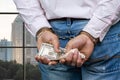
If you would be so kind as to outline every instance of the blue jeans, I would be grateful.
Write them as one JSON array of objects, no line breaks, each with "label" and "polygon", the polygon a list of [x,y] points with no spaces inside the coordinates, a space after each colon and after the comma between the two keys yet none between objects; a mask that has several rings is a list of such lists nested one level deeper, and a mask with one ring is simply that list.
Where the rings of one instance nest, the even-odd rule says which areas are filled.
[{"label": "blue jeans", "polygon": [[[40,71],[42,75],[42,80],[120,80],[120,22],[118,22],[118,23],[112,26],[102,42],[97,44],[91,56],[90,55],[90,59],[86,62],[84,64],[82,67],[75,67],[67,65],[66,65],[59,63],[56,65],[51,66],[40,63],[39,64]],[[87,24],[88,20],[75,20],[68,19],[64,20],[60,20],[50,21],[50,23],[54,31],[58,36],[59,37],[60,45],[61,47],[65,47],[68,41],[72,38],[78,35],[79,33],[84,27]]]}]

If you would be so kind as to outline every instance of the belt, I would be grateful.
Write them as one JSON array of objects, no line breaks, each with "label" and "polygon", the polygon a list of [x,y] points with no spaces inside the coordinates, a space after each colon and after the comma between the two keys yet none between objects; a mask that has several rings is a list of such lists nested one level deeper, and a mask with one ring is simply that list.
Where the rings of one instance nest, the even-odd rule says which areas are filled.
[{"label": "belt", "polygon": [[62,20],[60,21],[72,20],[70,21],[79,20],[87,20],[89,19],[79,18],[69,18],[66,17],[62,18],[58,18],[47,20],[50,21],[55,21]]}]

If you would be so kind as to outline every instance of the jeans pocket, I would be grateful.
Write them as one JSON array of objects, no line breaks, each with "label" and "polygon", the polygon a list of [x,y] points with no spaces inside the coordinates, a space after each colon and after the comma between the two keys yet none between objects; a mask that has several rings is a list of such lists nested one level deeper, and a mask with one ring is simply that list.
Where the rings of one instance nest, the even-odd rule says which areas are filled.
[{"label": "jeans pocket", "polygon": [[96,58],[96,61],[93,61],[89,62],[91,61],[86,62],[84,66],[85,66],[86,69],[92,73],[109,73],[120,72],[120,56],[117,56],[113,58],[103,59],[99,59],[97,60]]},{"label": "jeans pocket", "polygon": [[47,65],[40,63],[39,62],[39,66],[41,69],[42,70],[47,71],[45,70],[54,71],[63,71],[68,72],[66,71],[71,72],[80,72],[80,66],[79,68],[73,67],[75,66],[66,65],[59,63],[55,65]]},{"label": "jeans pocket", "polygon": [[85,64],[85,67],[90,71],[94,73],[104,73],[111,72],[120,71],[120,35],[119,37],[120,33],[120,23],[115,24],[117,25],[112,26],[106,35],[104,39],[101,43],[98,43],[95,47],[93,52],[89,59]]}]

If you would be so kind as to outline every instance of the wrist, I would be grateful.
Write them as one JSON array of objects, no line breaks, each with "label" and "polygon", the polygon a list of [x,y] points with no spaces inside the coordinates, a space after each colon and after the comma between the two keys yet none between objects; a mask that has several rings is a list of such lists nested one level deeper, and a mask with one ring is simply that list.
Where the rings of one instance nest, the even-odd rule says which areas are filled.
[{"label": "wrist", "polygon": [[36,34],[36,40],[40,37],[41,37],[42,34],[47,31],[53,32],[53,30],[52,29],[47,27],[42,27],[44,28],[39,29],[37,33]]},{"label": "wrist", "polygon": [[98,38],[94,38],[92,35],[85,31],[81,31],[80,34],[86,35],[93,43],[95,46],[99,41],[99,39]]}]

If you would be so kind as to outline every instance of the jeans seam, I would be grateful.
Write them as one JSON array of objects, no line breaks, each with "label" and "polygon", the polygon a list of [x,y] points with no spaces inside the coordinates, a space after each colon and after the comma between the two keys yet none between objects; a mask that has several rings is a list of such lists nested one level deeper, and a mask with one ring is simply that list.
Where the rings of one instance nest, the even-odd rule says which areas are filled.
[{"label": "jeans seam", "polygon": [[[120,55],[116,55],[112,57],[111,57],[107,55],[104,56],[99,58],[94,59],[90,59],[86,62],[97,62],[103,60],[108,60],[110,58],[120,58]],[[118,52],[118,54],[119,54],[119,53]]]}]

